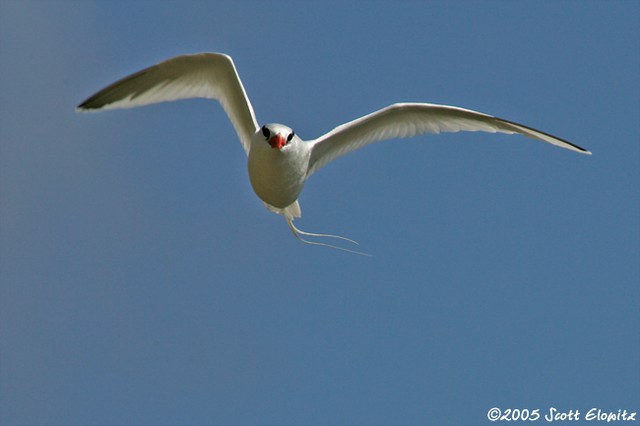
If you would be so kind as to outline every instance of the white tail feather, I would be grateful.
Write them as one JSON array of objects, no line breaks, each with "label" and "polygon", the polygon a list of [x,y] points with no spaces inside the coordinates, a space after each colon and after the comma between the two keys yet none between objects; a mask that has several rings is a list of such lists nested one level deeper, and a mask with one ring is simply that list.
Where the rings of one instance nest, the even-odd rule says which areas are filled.
[{"label": "white tail feather", "polygon": [[373,256],[370,254],[361,252],[325,243],[314,241],[310,241],[301,237],[301,235],[313,237],[340,239],[354,244],[359,245],[357,241],[342,236],[327,234],[306,232],[299,229],[293,224],[293,219],[301,217],[301,209],[297,199],[294,203],[284,208],[278,208],[264,202],[264,205],[272,212],[282,215],[285,219],[294,236],[300,241],[306,244],[321,246],[327,247],[347,252],[364,256]]},{"label": "white tail feather", "polygon": [[336,235],[316,233],[306,232],[299,229],[293,224],[293,218],[284,217],[286,220],[295,237],[300,241],[307,244],[327,247],[347,252],[364,256],[373,256],[370,254],[361,252],[325,243],[307,240],[301,237],[301,235],[316,237],[334,238],[344,240],[350,242],[354,244],[359,245],[357,241],[341,236]]}]

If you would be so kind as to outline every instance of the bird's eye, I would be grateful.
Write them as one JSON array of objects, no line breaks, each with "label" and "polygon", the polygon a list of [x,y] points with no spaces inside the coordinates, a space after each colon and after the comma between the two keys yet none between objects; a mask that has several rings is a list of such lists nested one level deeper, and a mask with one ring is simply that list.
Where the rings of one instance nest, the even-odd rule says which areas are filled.
[{"label": "bird's eye", "polygon": [[269,129],[265,126],[263,126],[261,130],[262,130],[262,134],[263,134],[265,138],[269,138],[270,137],[270,133]]},{"label": "bird's eye", "polygon": [[294,135],[294,132],[292,131],[287,138],[287,142],[289,142],[293,139]]}]

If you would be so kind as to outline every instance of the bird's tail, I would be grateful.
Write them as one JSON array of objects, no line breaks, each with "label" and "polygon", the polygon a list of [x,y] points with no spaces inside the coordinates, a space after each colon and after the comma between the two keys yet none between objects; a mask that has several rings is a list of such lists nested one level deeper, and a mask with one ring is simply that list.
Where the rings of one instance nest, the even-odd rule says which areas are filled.
[{"label": "bird's tail", "polygon": [[281,215],[285,217],[287,221],[297,218],[301,217],[301,209],[298,201],[296,200],[295,202],[284,208],[279,208],[271,205],[263,201],[263,203],[267,209],[274,213]]},{"label": "bird's tail", "polygon": [[[301,209],[297,200],[294,203],[282,209],[278,209],[277,213],[283,215],[289,227],[296,238],[302,242],[307,244],[327,247],[352,253],[365,256],[371,256],[370,254],[348,249],[346,248],[316,241],[311,241],[303,238],[302,235],[304,236],[324,238],[333,238],[343,240],[358,245],[360,244],[354,240],[341,236],[328,234],[314,233],[303,231],[296,227],[293,223],[293,219],[301,217]],[[267,207],[273,210],[272,205]]]}]

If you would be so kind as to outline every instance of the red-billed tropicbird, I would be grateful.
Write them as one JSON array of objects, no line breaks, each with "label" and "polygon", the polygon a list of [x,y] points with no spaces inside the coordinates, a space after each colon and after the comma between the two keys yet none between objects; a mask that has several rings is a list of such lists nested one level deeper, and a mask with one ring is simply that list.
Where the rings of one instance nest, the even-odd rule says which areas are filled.
[{"label": "red-billed tropicbird", "polygon": [[339,126],[316,139],[304,141],[290,128],[281,124],[265,124],[261,128],[230,56],[218,53],[203,53],[175,57],[135,73],[108,86],[78,105],[80,111],[136,107],[160,102],[191,98],[211,98],[219,101],[233,124],[248,158],[249,178],[254,191],[270,211],[283,215],[294,235],[303,242],[319,245],[329,245],[304,239],[299,235],[335,237],[353,241],[342,237],[304,232],[294,226],[293,220],[302,216],[298,198],[307,179],[334,159],[371,143],[388,139],[411,137],[428,133],[468,131],[479,131],[495,133],[519,134],[584,154],[592,154],[587,150],[564,140],[526,126],[478,112],[458,107],[424,103],[397,103]]}]

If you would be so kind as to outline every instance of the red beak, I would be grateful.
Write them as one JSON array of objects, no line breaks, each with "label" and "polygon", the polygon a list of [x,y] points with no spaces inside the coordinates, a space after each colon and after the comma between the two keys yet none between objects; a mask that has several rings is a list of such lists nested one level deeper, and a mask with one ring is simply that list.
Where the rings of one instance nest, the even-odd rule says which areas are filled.
[{"label": "red beak", "polygon": [[284,138],[279,134],[276,134],[276,135],[269,139],[268,142],[271,146],[272,148],[280,150],[281,148],[285,146],[286,142]]}]

